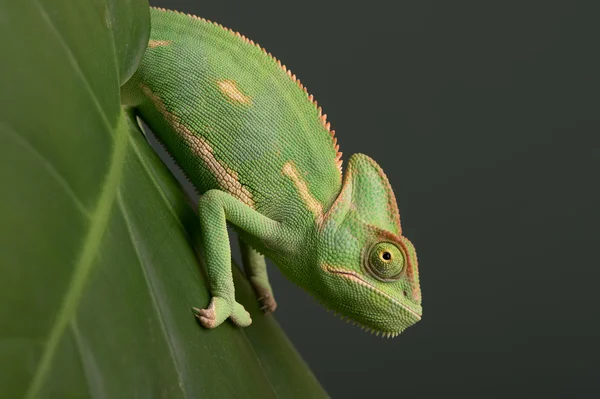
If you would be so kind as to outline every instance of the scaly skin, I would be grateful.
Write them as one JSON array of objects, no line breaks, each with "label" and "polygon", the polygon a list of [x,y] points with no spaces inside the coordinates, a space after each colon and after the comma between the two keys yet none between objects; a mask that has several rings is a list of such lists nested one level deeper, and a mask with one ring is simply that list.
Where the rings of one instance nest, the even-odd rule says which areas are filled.
[{"label": "scaly skin", "polygon": [[273,311],[276,305],[267,276],[263,254],[272,259],[287,277],[314,295],[322,304],[370,330],[388,336],[396,335],[420,319],[422,312],[416,253],[409,241],[402,236],[396,199],[383,171],[371,158],[358,153],[351,157],[343,179],[340,156],[334,135],[320,108],[295,76],[265,50],[239,34],[203,19],[171,11],[152,8],[152,29],[148,49],[137,72],[122,89],[124,105],[145,120],[202,195],[198,207],[212,298],[207,308],[195,310],[203,326],[213,329],[229,317],[238,326],[251,324],[250,314],[235,299],[231,270],[231,256],[226,223],[232,224],[240,234],[245,268],[265,311]]}]

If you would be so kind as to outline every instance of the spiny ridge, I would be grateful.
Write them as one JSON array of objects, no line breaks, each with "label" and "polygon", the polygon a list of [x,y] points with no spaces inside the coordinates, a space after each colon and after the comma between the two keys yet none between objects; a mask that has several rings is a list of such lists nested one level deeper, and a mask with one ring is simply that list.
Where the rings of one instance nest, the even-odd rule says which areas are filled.
[{"label": "spiny ridge", "polygon": [[392,338],[397,336],[402,332],[398,331],[397,332],[387,331],[382,331],[366,326],[361,323],[349,318],[349,317],[345,316],[330,308],[325,303],[318,299],[310,292],[308,293],[315,298],[318,303],[328,312],[331,312],[342,320],[355,326],[360,327],[364,331],[368,332],[377,336],[381,335],[383,337],[388,338]]},{"label": "spiny ridge", "polygon": [[278,66],[304,91],[308,98],[318,110],[319,116],[324,127],[329,133],[333,139],[333,145],[336,152],[336,156],[335,161],[341,175],[342,171],[342,154],[339,150],[339,146],[337,143],[337,139],[335,136],[335,130],[331,130],[331,124],[326,120],[327,115],[322,113],[322,109],[318,104],[313,95],[308,93],[307,89],[295,75],[278,59],[257,43],[241,34],[220,24],[192,14],[184,13],[174,10],[170,10],[158,7],[153,7],[154,9],[165,12],[173,12],[181,15],[185,15],[203,22],[215,25],[237,37],[247,43],[257,47],[277,63]]}]

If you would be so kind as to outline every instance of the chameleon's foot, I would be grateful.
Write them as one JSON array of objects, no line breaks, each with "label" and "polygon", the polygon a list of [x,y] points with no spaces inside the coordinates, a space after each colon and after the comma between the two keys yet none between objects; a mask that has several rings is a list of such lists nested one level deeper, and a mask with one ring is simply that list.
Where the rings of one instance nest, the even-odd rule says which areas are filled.
[{"label": "chameleon's foot", "polygon": [[243,306],[235,301],[231,304],[224,298],[220,297],[213,297],[207,309],[192,308],[195,315],[199,320],[203,327],[208,328],[214,328],[220,325],[226,319],[230,317],[234,324],[241,327],[249,326],[252,322],[250,315]]},{"label": "chameleon's foot", "polygon": [[275,300],[273,295],[272,290],[266,278],[259,278],[253,275],[250,279],[256,293],[259,301],[261,305],[261,310],[266,314],[273,312],[277,308],[277,304]]},{"label": "chameleon's foot", "polygon": [[261,305],[261,310],[266,314],[268,314],[276,310],[277,306],[277,304],[272,294],[267,294],[258,298],[259,301]]}]

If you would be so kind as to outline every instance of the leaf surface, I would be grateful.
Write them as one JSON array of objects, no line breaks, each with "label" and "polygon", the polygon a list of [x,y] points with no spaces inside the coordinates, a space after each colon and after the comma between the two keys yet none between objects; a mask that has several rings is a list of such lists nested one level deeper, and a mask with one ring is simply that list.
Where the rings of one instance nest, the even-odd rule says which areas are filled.
[{"label": "leaf surface", "polygon": [[140,0],[0,0],[0,50],[3,72],[0,76],[0,189],[0,388],[3,397],[189,398],[204,397],[320,397],[327,396],[273,319],[262,316],[248,282],[234,269],[239,299],[253,315],[254,325],[242,330],[228,323],[214,330],[204,330],[196,321],[189,308],[209,304],[206,276],[193,245],[199,232],[196,218],[175,180],[120,108],[119,87],[135,70],[149,37],[148,2]]}]

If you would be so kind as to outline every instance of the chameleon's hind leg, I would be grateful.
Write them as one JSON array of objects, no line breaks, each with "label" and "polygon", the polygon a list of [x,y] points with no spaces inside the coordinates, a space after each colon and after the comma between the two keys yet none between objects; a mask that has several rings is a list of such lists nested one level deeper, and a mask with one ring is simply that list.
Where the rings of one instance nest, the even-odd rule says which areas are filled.
[{"label": "chameleon's hind leg", "polygon": [[241,251],[244,269],[254,288],[261,305],[261,309],[267,314],[272,312],[277,308],[277,304],[274,298],[272,289],[269,282],[268,277],[265,257],[259,253],[241,239],[239,239],[239,243]]},{"label": "chameleon's hind leg", "polygon": [[228,221],[247,233],[261,240],[274,243],[281,234],[280,224],[261,214],[230,194],[219,190],[208,190],[199,200],[198,209],[208,277],[212,296],[209,306],[205,309],[193,308],[196,316],[204,327],[209,328],[216,327],[229,317],[237,326],[249,326],[252,321],[249,314],[242,305],[235,300],[235,293],[232,274],[231,253],[226,222]]}]

